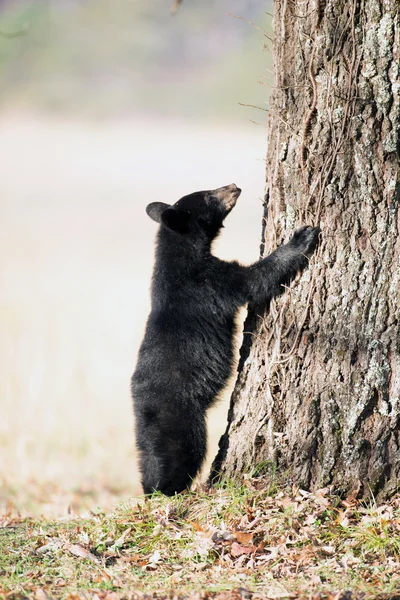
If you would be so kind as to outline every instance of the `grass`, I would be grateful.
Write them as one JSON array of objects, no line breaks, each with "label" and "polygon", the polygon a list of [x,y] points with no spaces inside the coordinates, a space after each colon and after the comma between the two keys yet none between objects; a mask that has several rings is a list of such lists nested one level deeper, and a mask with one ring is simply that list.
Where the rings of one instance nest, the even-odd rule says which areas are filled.
[{"label": "grass", "polygon": [[297,489],[287,490],[264,478],[246,479],[239,483],[222,484],[211,489],[199,487],[194,491],[171,498],[156,495],[148,499],[138,498],[122,504],[113,512],[93,514],[88,518],[72,518],[60,520],[24,519],[10,512],[0,519],[0,598],[97,598],[116,600],[147,595],[186,597],[201,592],[202,596],[240,597],[285,598],[340,598],[343,591],[353,591],[352,598],[393,598],[400,593],[400,498],[384,506],[366,506],[353,499],[342,500],[324,489],[312,494]]}]

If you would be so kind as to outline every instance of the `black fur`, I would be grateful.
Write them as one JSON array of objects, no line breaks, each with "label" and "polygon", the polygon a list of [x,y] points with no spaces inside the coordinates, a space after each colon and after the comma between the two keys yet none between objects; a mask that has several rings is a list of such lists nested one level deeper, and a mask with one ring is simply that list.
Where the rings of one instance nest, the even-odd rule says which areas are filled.
[{"label": "black fur", "polygon": [[136,434],[143,488],[146,494],[158,490],[169,496],[188,488],[201,467],[206,451],[206,411],[211,406],[231,375],[233,360],[233,341],[237,309],[248,302],[266,307],[271,299],[281,294],[296,274],[304,269],[318,242],[319,228],[304,227],[296,231],[289,243],[281,246],[269,256],[246,268],[235,262],[222,261],[211,254],[211,245],[221,228],[224,219],[235,204],[241,190],[232,184],[216,190],[199,192],[184,197],[172,206],[162,203],[151,203],[146,210],[151,218],[160,223],[152,288],[152,306],[132,383],[132,390],[136,422]]}]

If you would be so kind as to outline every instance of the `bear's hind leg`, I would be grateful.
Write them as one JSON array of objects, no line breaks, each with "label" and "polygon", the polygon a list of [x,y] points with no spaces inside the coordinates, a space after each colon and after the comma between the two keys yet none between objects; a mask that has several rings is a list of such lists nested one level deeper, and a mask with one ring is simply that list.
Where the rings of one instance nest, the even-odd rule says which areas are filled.
[{"label": "bear's hind leg", "polygon": [[170,496],[190,488],[193,480],[199,472],[206,454],[206,426],[204,416],[200,419],[184,419],[179,422],[175,421],[167,423],[156,433],[153,426],[151,434],[146,441],[146,448],[140,448],[140,469],[142,476],[142,485],[145,494],[150,494],[155,491],[159,491],[164,494]]},{"label": "bear's hind leg", "polygon": [[141,451],[139,459],[142,485],[144,494],[149,495],[159,490],[160,481],[162,477],[162,462],[159,457],[155,456],[152,452],[145,452]]}]

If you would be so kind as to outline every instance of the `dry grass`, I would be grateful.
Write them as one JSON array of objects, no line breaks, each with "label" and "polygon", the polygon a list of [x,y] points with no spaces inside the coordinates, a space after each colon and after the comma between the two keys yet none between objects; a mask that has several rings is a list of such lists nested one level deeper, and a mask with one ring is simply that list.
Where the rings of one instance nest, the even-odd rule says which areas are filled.
[{"label": "dry grass", "polygon": [[115,600],[158,597],[192,597],[197,599],[217,596],[221,600],[257,599],[340,600],[379,598],[388,600],[398,598],[400,591],[400,499],[384,506],[362,505],[353,498],[340,499],[325,489],[311,495],[299,489],[285,490],[273,478],[261,479],[246,479],[240,484],[222,485],[211,490],[201,489],[171,498],[158,496],[145,500],[135,500],[121,505],[111,514],[97,513],[86,519],[66,519],[57,521],[21,519],[9,513],[0,520],[0,598],[31,598],[37,600],[55,598],[95,600]]},{"label": "dry grass", "polygon": [[[87,123],[4,113],[0,118],[0,177],[1,185],[0,228],[0,394],[1,404],[0,437],[0,508],[11,502],[24,514],[65,515],[69,509],[78,512],[97,507],[110,510],[122,499],[140,493],[134,455],[133,422],[129,392],[129,383],[148,310],[148,292],[153,256],[155,226],[143,212],[147,202],[158,200],[171,201],[195,189],[220,186],[235,180],[245,191],[231,216],[219,247],[220,255],[247,260],[257,258],[263,172],[264,134],[262,127],[248,130],[138,121]],[[211,455],[215,452],[217,440],[224,427],[226,408],[224,404],[210,418]]]}]

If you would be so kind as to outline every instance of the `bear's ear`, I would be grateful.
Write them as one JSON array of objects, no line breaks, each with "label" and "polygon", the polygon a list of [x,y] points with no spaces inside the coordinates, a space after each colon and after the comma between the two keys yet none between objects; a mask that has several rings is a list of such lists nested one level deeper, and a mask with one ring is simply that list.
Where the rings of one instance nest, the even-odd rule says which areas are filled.
[{"label": "bear's ear", "polygon": [[184,234],[189,232],[190,212],[177,210],[174,207],[167,208],[162,214],[161,220],[164,225],[171,230]]},{"label": "bear's ear", "polygon": [[159,202],[154,202],[149,204],[146,208],[146,212],[150,218],[154,221],[158,223],[161,223],[161,215],[166,209],[170,208],[170,205],[165,203]]}]

